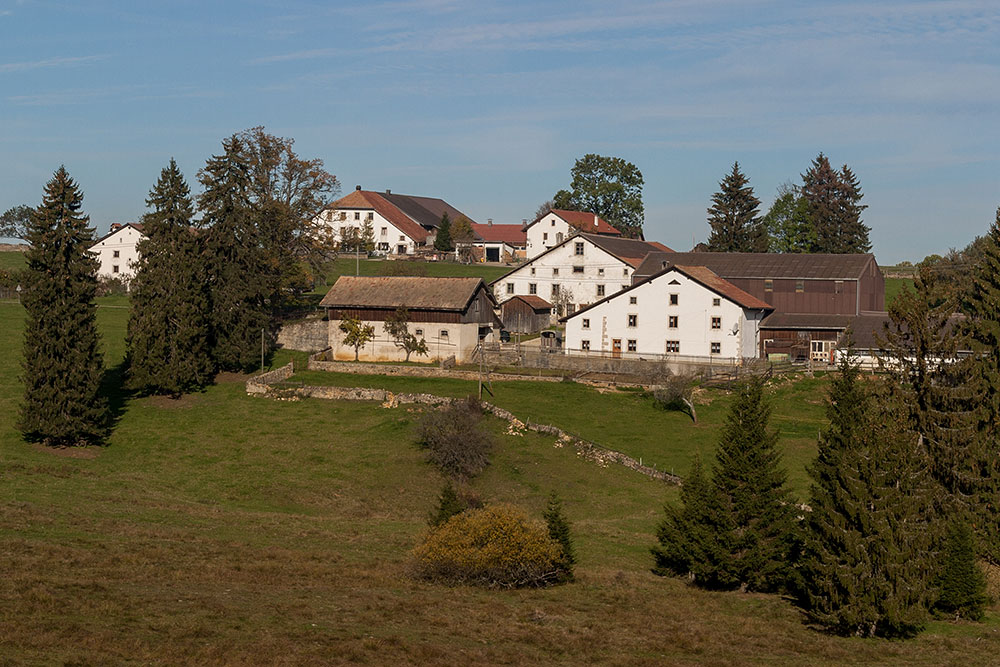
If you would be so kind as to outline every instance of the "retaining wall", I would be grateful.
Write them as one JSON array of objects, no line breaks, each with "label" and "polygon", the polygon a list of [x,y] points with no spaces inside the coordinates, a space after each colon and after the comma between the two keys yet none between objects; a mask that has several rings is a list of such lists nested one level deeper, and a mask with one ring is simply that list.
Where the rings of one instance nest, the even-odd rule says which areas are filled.
[{"label": "retaining wall", "polygon": [[266,395],[273,389],[270,385],[281,381],[286,380],[294,374],[293,363],[290,363],[280,368],[249,378],[246,383],[246,390],[248,394]]},{"label": "retaining wall", "polygon": [[[429,366],[411,366],[333,361],[327,361],[320,359],[326,352],[320,352],[309,357],[308,370],[317,370],[368,375],[417,377],[426,378],[449,378],[475,381],[480,378],[479,372]],[[515,374],[507,374],[491,372],[487,377],[491,381],[524,380],[550,382],[560,382],[563,378],[556,376],[535,376]]]},{"label": "retaining wall", "polygon": [[312,352],[329,347],[329,335],[328,322],[322,319],[311,319],[306,321],[287,324],[280,327],[277,337],[277,345],[282,348],[299,351]]}]

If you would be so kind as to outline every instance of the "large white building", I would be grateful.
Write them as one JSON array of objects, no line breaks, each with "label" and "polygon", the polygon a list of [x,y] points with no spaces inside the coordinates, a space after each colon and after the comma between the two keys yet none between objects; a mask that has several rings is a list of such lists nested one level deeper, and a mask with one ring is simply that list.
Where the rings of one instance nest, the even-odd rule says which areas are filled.
[{"label": "large white building", "polygon": [[432,243],[443,215],[447,213],[452,224],[460,218],[472,219],[440,199],[394,194],[389,189],[384,192],[364,191],[358,185],[353,192],[331,204],[320,213],[318,221],[328,226],[338,241],[349,240],[360,234],[367,222],[372,228],[376,252],[388,255],[412,255],[420,248]]},{"label": "large white building", "polygon": [[552,209],[526,226],[526,257],[531,259],[558,245],[571,236],[578,233],[585,233],[605,236],[620,237],[621,233],[594,213],[587,212]]},{"label": "large white building", "polygon": [[492,283],[493,291],[499,303],[516,296],[536,295],[554,304],[561,302],[568,305],[571,312],[631,286],[634,271],[650,252],[670,252],[669,248],[662,244],[602,235],[582,233],[570,237],[501,277]]},{"label": "large white building", "polygon": [[598,354],[615,358],[635,358],[692,357],[736,361],[759,356],[759,333],[761,320],[774,309],[768,304],[727,282],[703,266],[673,266],[565,317],[565,351],[570,354]]},{"label": "large white building", "polygon": [[90,251],[95,254],[100,266],[97,275],[99,279],[119,279],[128,284],[134,276],[137,269],[139,255],[137,247],[139,242],[146,238],[141,223],[131,223],[123,224],[113,223],[109,233],[97,241],[90,247]]}]

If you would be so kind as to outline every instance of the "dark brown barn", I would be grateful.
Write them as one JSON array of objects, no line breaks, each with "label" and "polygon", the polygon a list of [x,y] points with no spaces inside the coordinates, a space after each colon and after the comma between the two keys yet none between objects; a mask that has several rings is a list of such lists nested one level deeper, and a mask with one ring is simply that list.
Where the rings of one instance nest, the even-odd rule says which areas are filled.
[{"label": "dark brown barn", "polygon": [[521,333],[535,333],[551,325],[551,316],[553,305],[547,301],[536,295],[520,295],[509,299],[501,305],[501,318],[504,328],[512,332]]}]

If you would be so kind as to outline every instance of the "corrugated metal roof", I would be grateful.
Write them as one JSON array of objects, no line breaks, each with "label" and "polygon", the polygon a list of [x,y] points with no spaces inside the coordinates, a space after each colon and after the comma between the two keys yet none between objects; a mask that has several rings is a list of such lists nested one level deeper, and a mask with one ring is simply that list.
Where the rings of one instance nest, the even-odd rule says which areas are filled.
[{"label": "corrugated metal roof", "polygon": [[873,254],[816,254],[687,252],[683,253],[659,253],[648,255],[636,273],[643,276],[656,274],[671,263],[689,266],[705,266],[724,279],[745,278],[772,279],[778,278],[825,279],[855,280],[860,278],[869,264],[875,261]]},{"label": "corrugated metal roof", "polygon": [[702,266],[688,266],[674,265],[675,269],[733,302],[745,308],[753,309],[774,310],[771,305],[757,298],[723,279],[706,267]]},{"label": "corrugated metal roof", "polygon": [[651,253],[661,253],[664,249],[671,250],[662,244],[639,240],[595,234],[580,234],[576,236],[583,237],[602,249],[616,257],[636,267],[640,266],[644,258]]},{"label": "corrugated metal roof", "polygon": [[471,222],[476,222],[471,218],[452,206],[442,199],[437,198],[407,195],[386,192],[378,193],[381,197],[393,204],[409,217],[422,226],[436,229],[440,224],[443,214],[447,212],[452,225],[460,218],[464,217]]},{"label": "corrugated metal roof", "polygon": [[481,278],[468,277],[458,278],[441,277],[357,276],[341,276],[320,303],[321,306],[335,308],[406,308],[412,310],[429,310],[464,311],[479,289],[484,289],[491,300],[492,296]]}]

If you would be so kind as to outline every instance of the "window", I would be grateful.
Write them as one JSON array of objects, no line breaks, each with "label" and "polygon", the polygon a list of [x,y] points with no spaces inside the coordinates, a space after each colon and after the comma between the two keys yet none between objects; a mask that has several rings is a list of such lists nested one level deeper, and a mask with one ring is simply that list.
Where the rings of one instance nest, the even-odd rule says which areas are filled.
[{"label": "window", "polygon": [[529,294],[533,295],[537,294],[537,283],[530,283],[529,286]]},{"label": "window", "polygon": [[557,268],[553,268],[552,273],[552,274],[554,277],[559,275],[559,269]]},{"label": "window", "polygon": [[530,270],[530,275],[534,276],[535,274],[536,276],[536,270],[533,266]]},{"label": "window", "polygon": [[679,295],[675,293],[669,295],[669,305],[674,306],[678,305],[679,301]]},{"label": "window", "polygon": [[795,289],[796,293],[800,293],[804,292],[804,282],[802,279],[798,279],[797,281],[796,279],[796,284]]},{"label": "window", "polygon": [[668,327],[672,329],[678,328],[678,316],[668,316]]},{"label": "window", "polygon": [[575,255],[580,256],[584,255],[584,242],[575,242]]},{"label": "window", "polygon": [[559,293],[560,285],[557,283],[553,283],[551,286],[551,294],[552,298],[554,298],[558,297]]},{"label": "window", "polygon": [[339,220],[344,221],[347,219],[347,215],[346,211],[343,211],[339,213]]},{"label": "window", "polygon": [[360,220],[360,212],[356,212],[358,211],[354,212],[354,220]]},{"label": "window", "polygon": [[366,215],[366,220],[368,221],[372,221],[373,219],[373,212],[368,212]]},{"label": "window", "polygon": [[767,291],[773,291],[773,280],[771,279],[765,279],[764,282],[764,290]]},{"label": "window", "polygon": [[844,291],[843,290],[844,281],[840,280],[836,280],[838,281],[835,281],[835,292],[836,294],[840,294]]},{"label": "window", "polygon": [[562,243],[564,239],[564,236],[562,232],[560,232],[556,234],[556,243]]},{"label": "window", "polygon": [[679,341],[673,340],[666,340],[666,353],[680,353],[680,345]]},{"label": "window", "polygon": [[334,212],[332,211],[327,211],[325,217],[328,222],[333,220],[334,218]]},{"label": "window", "polygon": [[506,283],[506,293],[509,294],[513,294],[514,292],[514,284],[513,282],[510,282]]},{"label": "window", "polygon": [[588,340],[581,340],[581,350],[585,351],[589,351],[590,349],[590,341]]},{"label": "window", "polygon": [[716,330],[721,329],[721,317],[711,317],[711,328]]},{"label": "window", "polygon": [[119,273],[119,266],[117,265],[113,265],[112,269],[112,273]]},{"label": "window", "polygon": [[553,219],[551,220],[550,221],[550,225],[553,226],[555,225],[555,220]]},{"label": "window", "polygon": [[598,298],[604,297],[605,295],[605,285],[601,284],[600,284],[596,286],[596,293]]},{"label": "window", "polygon": [[584,267],[582,266],[573,266],[573,273],[576,274],[583,274],[584,272]]},{"label": "window", "polygon": [[388,251],[389,249],[389,244],[384,242],[380,242],[378,245],[378,250],[383,251]]},{"label": "window", "polygon": [[623,275],[624,277],[628,277],[629,275],[629,270],[630,269],[627,268],[623,269]]},{"label": "window", "polygon": [[717,297],[712,299],[712,305],[715,307],[719,307],[721,304],[721,299]]},{"label": "window", "polygon": [[636,305],[637,303],[637,297],[635,296],[630,296],[630,297],[629,301],[630,305]]},{"label": "window", "polygon": [[721,354],[721,342],[710,342],[710,354]]},{"label": "window", "polygon": [[637,327],[637,314],[628,314],[627,319],[627,326],[631,328]]},{"label": "window", "polygon": [[440,330],[440,332],[439,337],[442,339],[446,339],[450,336],[448,330]]},{"label": "window", "polygon": [[547,241],[548,239],[548,233],[543,233],[543,241]]},{"label": "window", "polygon": [[625,284],[627,285],[621,285],[620,290],[621,291],[623,291],[629,288],[629,285]]},{"label": "window", "polygon": [[403,242],[407,239],[406,238],[404,235],[400,235],[399,237],[399,241],[402,242]]},{"label": "window", "polygon": [[590,319],[588,318],[583,318],[582,321],[582,328],[585,329],[589,329],[590,327]]},{"label": "window", "polygon": [[415,336],[418,337],[423,337],[424,333],[423,329],[422,328],[419,328],[415,329]]},{"label": "window", "polygon": [[118,250],[114,250],[113,253],[113,257],[115,258],[119,258],[120,256],[120,251]]},{"label": "window", "polygon": [[604,268],[599,268],[598,271],[598,275],[599,277],[603,277],[604,275]]},{"label": "window", "polygon": [[381,227],[380,234],[382,236],[386,236],[387,234],[387,227]]},{"label": "window", "polygon": [[627,352],[637,352],[637,341],[634,339],[627,339]]}]

